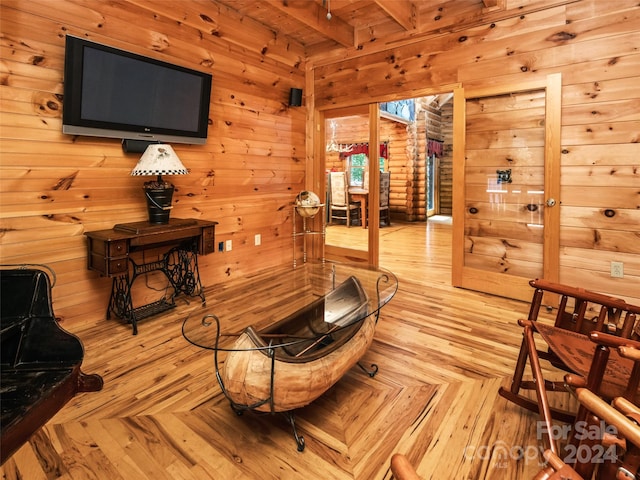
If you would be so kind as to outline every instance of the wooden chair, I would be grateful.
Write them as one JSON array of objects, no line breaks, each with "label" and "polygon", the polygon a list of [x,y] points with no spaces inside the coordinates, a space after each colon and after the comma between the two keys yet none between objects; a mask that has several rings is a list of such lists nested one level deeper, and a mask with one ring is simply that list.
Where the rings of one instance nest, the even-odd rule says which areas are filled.
[{"label": "wooden chair", "polygon": [[[640,314],[640,307],[627,304],[621,299],[577,288],[542,280],[531,280],[530,285],[535,288],[527,320],[520,320],[519,324],[523,327],[523,338],[510,389],[501,387],[499,391],[500,395],[522,407],[539,413],[550,422],[552,418],[572,424],[575,418],[575,412],[550,407],[547,397],[547,392],[559,391],[567,392],[564,381],[549,381],[544,378],[540,360],[544,360],[563,371],[578,373],[586,376],[590,368],[592,354],[596,347],[590,344],[588,335],[591,331],[606,332],[622,338],[638,338],[636,315]],[[549,343],[558,344],[574,340],[583,346],[588,345],[580,356],[571,357],[571,365],[566,364]],[[551,294],[559,295],[554,323],[550,325],[538,319],[545,298]],[[547,349],[536,348],[536,338],[540,338],[545,334]],[[523,379],[528,362],[532,370],[533,380]],[[536,400],[523,394],[522,390],[536,391]],[[610,382],[604,381],[604,387],[610,386]]]},{"label": "wooden chair", "polygon": [[[390,190],[390,172],[380,172],[379,187],[379,206],[380,226],[387,226],[391,225],[389,204]],[[369,173],[365,171],[363,183],[363,188],[369,191]]]},{"label": "wooden chair", "polygon": [[391,225],[390,216],[389,200],[390,192],[390,172],[381,172],[380,175],[380,220],[382,225],[382,221],[387,226]]},{"label": "wooden chair", "polygon": [[[576,394],[581,405],[589,414],[587,418],[591,418],[590,425],[597,426],[595,431],[603,433],[598,440],[600,448],[593,448],[594,442],[585,449],[580,447],[586,443],[574,442],[568,452],[581,452],[581,456],[590,459],[585,472],[580,473],[555,453],[549,449],[544,452],[544,456],[548,463],[534,478],[534,480],[582,480],[594,477],[601,480],[618,479],[625,479],[632,480],[638,477],[638,465],[640,461],[640,410],[637,406],[623,398],[615,398],[610,405],[586,388],[577,388]],[[607,425],[607,432],[602,431],[602,422]],[[575,466],[579,469],[585,465],[581,464]],[[593,456],[587,453],[592,452]]]},{"label": "wooden chair", "polygon": [[418,476],[415,470],[405,455],[400,453],[395,453],[391,459],[390,465],[391,471],[395,480],[421,480],[421,477]]},{"label": "wooden chair", "polygon": [[[544,445],[550,452],[549,459],[559,455],[557,439],[552,436],[554,419],[574,424],[573,433],[578,432],[576,426],[589,424],[593,419],[586,408],[581,405],[576,413],[551,408],[547,393],[560,390],[566,392],[578,388],[586,388],[608,401],[619,396],[633,402],[640,401],[640,361],[636,362],[629,353],[640,348],[637,331],[636,316],[640,311],[640,307],[627,304],[623,300],[579,289],[537,280],[531,282],[535,290],[528,320],[518,321],[524,331],[521,349],[510,390],[500,389],[501,395],[519,405],[540,413]],[[560,294],[560,300],[554,324],[546,323],[538,319],[544,295],[551,292]],[[565,371],[563,381],[550,381],[544,378],[540,359],[548,360],[552,365]],[[593,462],[582,462],[576,457],[575,472],[581,477],[588,479],[592,477],[594,466]],[[585,445],[583,438],[572,435],[568,442],[577,449],[592,448],[594,441],[591,437]],[[535,402],[519,393],[521,389],[535,389]],[[533,380],[528,382],[523,379],[526,362],[530,364]],[[547,350],[536,345],[536,340],[547,345]],[[587,317],[589,310],[597,314],[592,318]],[[573,303],[573,310],[566,307]]]},{"label": "wooden chair", "polygon": [[360,218],[360,204],[351,202],[349,198],[347,177],[345,172],[330,172],[329,176],[330,190],[330,214],[329,223],[332,224],[334,219],[346,220],[346,226],[351,226],[353,218]]},{"label": "wooden chair", "polygon": [[[597,444],[605,445],[606,439],[600,421],[603,420],[615,426],[617,432],[632,442],[631,452],[627,452],[626,445],[621,443],[622,450],[615,462],[607,461],[597,464],[591,461],[580,461],[583,456],[576,455],[574,468],[579,475],[590,479],[597,470],[597,478],[607,479],[616,477],[619,465],[627,465],[625,469],[634,471],[632,478],[637,474],[640,462],[640,428],[637,424],[640,420],[640,409],[636,406],[640,398],[640,341],[620,337],[600,332],[592,332],[589,337],[594,353],[590,368],[586,375],[565,374],[565,384],[571,389],[575,390],[580,404],[573,426],[581,426],[581,432],[593,432],[603,434],[603,439],[593,435],[583,435],[574,427],[569,442],[575,452],[596,452]],[[634,414],[635,425],[631,428],[623,415],[602,406],[607,404],[600,396],[612,397],[612,403],[627,415]],[[565,348],[574,348],[569,345],[557,349],[560,356],[565,357]],[[609,447],[616,449],[612,443]]]},{"label": "wooden chair", "polygon": [[556,454],[549,449],[544,451],[544,457],[547,462],[547,466],[542,469],[532,480],[586,480],[576,472],[571,466],[567,464]]}]

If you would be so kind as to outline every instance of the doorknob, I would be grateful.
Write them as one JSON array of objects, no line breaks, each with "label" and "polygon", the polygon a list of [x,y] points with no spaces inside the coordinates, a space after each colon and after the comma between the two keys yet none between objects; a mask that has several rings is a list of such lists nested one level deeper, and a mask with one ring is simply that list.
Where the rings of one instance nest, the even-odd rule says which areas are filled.
[{"label": "doorknob", "polygon": [[553,198],[549,198],[546,202],[546,205],[549,207],[551,207],[555,206],[556,202],[557,201]]}]

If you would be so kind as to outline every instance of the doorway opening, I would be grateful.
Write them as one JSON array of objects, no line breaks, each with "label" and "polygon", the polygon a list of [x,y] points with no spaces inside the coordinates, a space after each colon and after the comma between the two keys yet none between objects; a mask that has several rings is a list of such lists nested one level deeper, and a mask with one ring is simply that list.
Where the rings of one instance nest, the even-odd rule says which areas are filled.
[{"label": "doorway opening", "polygon": [[[446,92],[379,104],[379,150],[378,163],[380,172],[389,174],[388,210],[390,222],[381,221],[378,238],[393,234],[394,229],[384,229],[389,225],[401,223],[422,224],[428,229],[427,219],[437,214],[439,221],[451,219],[453,192],[453,92]],[[345,172],[347,184],[355,194],[349,199],[360,205],[363,197],[356,192],[370,188],[364,174],[375,150],[369,148],[369,118],[366,111],[359,112],[349,111],[341,116],[329,115],[325,118],[325,172],[327,176],[327,203],[330,207],[330,177],[333,172]],[[350,222],[327,218],[327,244],[358,250],[365,250],[369,247],[362,217],[366,217],[366,212],[351,211]]]}]

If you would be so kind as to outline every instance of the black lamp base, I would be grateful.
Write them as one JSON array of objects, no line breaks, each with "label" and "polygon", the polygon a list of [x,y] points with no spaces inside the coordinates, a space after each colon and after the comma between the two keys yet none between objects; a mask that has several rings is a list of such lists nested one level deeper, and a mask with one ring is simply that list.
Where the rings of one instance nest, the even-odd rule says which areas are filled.
[{"label": "black lamp base", "polygon": [[149,219],[149,223],[154,224],[168,224],[170,215],[173,192],[174,192],[174,186],[170,184],[166,186],[159,188],[156,186],[150,186],[145,184],[144,190],[147,201]]}]

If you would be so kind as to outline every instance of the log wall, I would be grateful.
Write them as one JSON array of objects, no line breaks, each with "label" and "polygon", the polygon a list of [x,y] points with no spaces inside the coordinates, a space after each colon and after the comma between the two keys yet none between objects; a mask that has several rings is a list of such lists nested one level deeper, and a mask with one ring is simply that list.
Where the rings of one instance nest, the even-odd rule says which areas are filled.
[{"label": "log wall", "polygon": [[[528,2],[505,0],[505,8],[518,12],[464,31],[444,32],[422,40],[400,39],[395,42],[372,42],[340,59],[314,58],[315,105],[322,108],[417,97],[426,89],[438,89],[459,83],[464,87],[482,87],[536,79],[558,72],[562,74],[562,149],[561,182],[560,281],[640,301],[640,48],[640,6],[633,0],[606,2],[587,0],[571,2]],[[610,278],[611,261],[624,262],[624,279]],[[454,185],[452,195],[463,195],[464,188]]]},{"label": "log wall", "polygon": [[[395,218],[405,218],[407,209],[407,179],[412,161],[407,150],[407,136],[406,125],[402,122],[395,121],[387,118],[380,118],[380,142],[388,142],[388,153],[386,169],[391,172],[390,197],[390,209]],[[336,139],[337,143],[345,146],[350,144],[361,143],[368,143],[369,137],[368,117],[355,115],[333,119],[336,123]],[[341,159],[337,152],[325,152],[325,166],[327,170],[342,171],[346,168],[346,159]],[[327,126],[328,140],[331,136],[331,130]]]},{"label": "log wall", "polygon": [[441,107],[440,111],[442,123],[442,132],[444,144],[442,158],[439,159],[439,213],[445,215],[451,215],[453,210],[453,101],[449,100]]},{"label": "log wall", "polygon": [[[103,320],[111,282],[87,270],[85,232],[148,218],[142,188],[145,178],[129,176],[141,154],[125,154],[118,139],[63,135],[61,123],[65,34],[70,34],[213,74],[208,142],[203,146],[172,144],[190,174],[166,178],[176,185],[172,217],[217,220],[216,241],[232,240],[233,250],[200,257],[200,274],[206,286],[292,260],[292,201],[305,184],[305,108],[287,106],[290,87],[303,88],[305,67],[302,46],[286,42],[267,29],[210,2],[102,1],[64,0],[4,0],[0,6],[2,37],[1,50],[0,169],[0,255],[2,263],[37,263],[50,265],[56,272],[58,281],[53,293],[55,310],[64,322]],[[254,234],[261,234],[262,246],[254,246]],[[158,291],[144,294],[159,296]]]},{"label": "log wall", "polygon": [[[391,172],[390,199],[390,209],[394,218],[409,221],[424,221],[426,217],[426,173],[427,137],[449,142],[445,147],[445,155],[440,159],[440,174],[441,195],[440,202],[441,208],[440,213],[451,215],[452,157],[451,153],[452,137],[452,102],[448,101],[445,105],[441,106],[432,97],[416,98],[416,117],[414,122],[399,121],[383,115],[380,120],[380,141],[388,143],[388,159],[386,167]],[[350,116],[332,119],[336,126],[336,143],[343,145],[368,142],[368,116]],[[337,152],[325,152],[325,170],[342,171],[345,167],[345,162]],[[329,142],[331,136],[331,130],[329,122],[326,128]],[[441,111],[445,112],[444,119]]]}]

